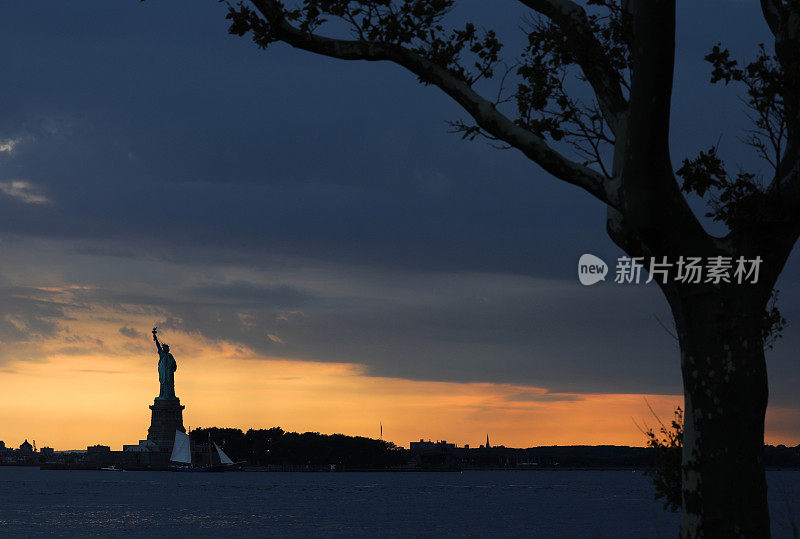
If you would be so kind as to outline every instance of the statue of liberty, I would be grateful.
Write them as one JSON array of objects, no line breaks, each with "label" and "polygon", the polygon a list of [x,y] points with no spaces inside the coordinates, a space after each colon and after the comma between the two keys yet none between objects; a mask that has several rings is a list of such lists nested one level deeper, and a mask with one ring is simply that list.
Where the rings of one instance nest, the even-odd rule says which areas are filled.
[{"label": "statue of liberty", "polygon": [[177,368],[177,364],[173,356],[169,351],[169,345],[160,343],[157,337],[157,329],[155,326],[152,331],[153,337],[157,347],[159,359],[158,362],[158,368],[160,387],[160,393],[156,400],[176,400],[174,385],[174,373]]}]

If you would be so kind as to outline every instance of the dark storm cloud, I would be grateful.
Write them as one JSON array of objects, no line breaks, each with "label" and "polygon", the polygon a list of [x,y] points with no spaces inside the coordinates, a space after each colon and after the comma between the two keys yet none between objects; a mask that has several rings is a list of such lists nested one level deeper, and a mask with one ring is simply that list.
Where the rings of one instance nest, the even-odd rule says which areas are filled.
[{"label": "dark storm cloud", "polygon": [[[469,145],[447,134],[445,121],[463,114],[438,93],[421,87],[394,66],[349,66],[278,49],[275,55],[263,55],[243,41],[226,36],[222,10],[206,6],[189,15],[187,35],[176,41],[162,20],[169,17],[169,6],[136,5],[120,18],[118,8],[92,4],[93,17],[118,20],[113,34],[75,15],[80,10],[20,9],[3,39],[38,60],[35,72],[22,61],[4,75],[9,87],[27,81],[23,93],[15,95],[2,131],[10,137],[27,137],[6,160],[17,176],[47,191],[57,207],[41,212],[8,198],[0,200],[0,226],[7,232],[59,237],[161,238],[165,245],[237,246],[240,250],[261,249],[301,256],[415,268],[547,270],[534,250],[547,248],[571,257],[568,247],[579,235],[580,222],[568,228],[558,250],[544,240],[562,227],[555,223],[560,213],[575,211],[575,221],[602,220],[602,210],[571,189],[540,175],[522,156],[506,151],[502,157],[483,145]],[[15,28],[26,20],[47,27],[55,16],[81,36],[45,33],[32,43]],[[557,203],[565,194],[577,195],[571,202]],[[397,103],[387,109],[385,98]]]},{"label": "dark storm cloud", "polygon": [[[164,250],[177,244],[256,250],[343,261],[427,269],[494,270],[562,277],[556,269],[587,245],[606,245],[602,207],[573,188],[552,180],[514,151],[499,152],[479,143],[468,144],[446,133],[445,121],[464,114],[436,90],[421,87],[401,69],[385,64],[360,65],[322,59],[278,47],[263,54],[244,40],[227,37],[221,8],[209,3],[172,17],[173,6],[144,4],[124,7],[88,2],[67,6],[15,7],[5,21],[6,50],[15,50],[15,63],[0,76],[11,93],[1,132],[21,140],[11,155],[4,155],[5,173],[45,192],[56,208],[32,208],[12,197],[0,197],[0,225],[5,232],[60,237],[115,237],[131,242],[143,237],[161,239]],[[734,123],[730,110],[740,108],[734,92],[719,93],[704,83],[708,72],[701,59],[714,40],[726,37],[721,27],[691,25],[713,7],[698,6],[681,26],[681,68],[676,85],[676,121],[678,157],[715,142],[720,132],[703,128],[697,120],[711,114],[698,94],[726,99],[714,126]],[[516,24],[523,10],[500,15],[476,2],[468,2],[456,13],[458,19],[475,14],[498,28],[512,51],[522,40]],[[749,28],[734,40],[750,45],[764,39],[764,28]],[[747,4],[725,5],[732,20],[751,20]],[[40,31],[29,36],[20,29],[35,22]]]},{"label": "dark storm cloud", "polygon": [[[105,304],[123,312],[151,313],[169,328],[244,344],[271,356],[363,363],[371,374],[419,379],[529,383],[553,391],[680,392],[677,346],[652,315],[670,324],[666,303],[653,288],[604,286],[583,290],[574,281],[575,260],[586,251],[612,261],[619,253],[605,235],[603,206],[578,190],[553,180],[515,151],[498,151],[448,134],[445,122],[465,116],[447,97],[391,65],[337,62],[277,46],[264,54],[247,41],[228,36],[221,4],[115,3],[88,0],[66,4],[17,3],[6,8],[0,23],[0,45],[6,53],[0,81],[5,91],[0,124],[0,232],[5,237],[55,239],[74,260],[59,267],[64,279],[93,287],[74,292],[75,309]],[[748,58],[768,35],[756,2],[679,2],[679,27],[672,137],[675,162],[713,144],[724,131],[722,150],[736,166],[756,167],[739,149],[735,136],[745,125],[735,90],[707,85],[709,68],[701,59],[718,40],[728,43],[738,57]],[[23,323],[0,325],[0,337],[10,342],[53,334],[66,314],[63,306],[32,297],[6,297],[5,309]],[[498,29],[511,56],[522,42],[516,2],[500,10],[492,3],[470,1],[455,11],[456,18],[477,18]],[[800,345],[793,325],[770,359],[776,395],[787,394],[798,376],[790,351]],[[786,316],[800,321],[797,256],[793,256],[780,283]],[[238,275],[246,269],[272,275],[273,279]],[[134,338],[140,330],[121,323],[120,333]],[[300,280],[296,275],[316,267],[321,275]]]}]

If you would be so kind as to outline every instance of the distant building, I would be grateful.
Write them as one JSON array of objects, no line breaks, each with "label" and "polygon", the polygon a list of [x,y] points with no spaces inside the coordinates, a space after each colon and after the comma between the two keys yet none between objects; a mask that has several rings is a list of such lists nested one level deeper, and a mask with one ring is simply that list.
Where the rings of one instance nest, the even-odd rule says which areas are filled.
[{"label": "distant building", "polygon": [[409,446],[414,460],[417,466],[426,467],[430,467],[455,466],[460,465],[462,455],[466,450],[466,448],[459,448],[456,444],[447,442],[443,440],[435,442],[420,439],[419,442],[410,442]]},{"label": "distant building", "polygon": [[102,445],[95,445],[91,446],[87,446],[86,454],[107,453],[111,451],[110,446]]},{"label": "distant building", "polygon": [[33,446],[26,440],[20,445],[19,449],[20,453],[24,455],[28,455],[33,454]]},{"label": "distant building", "polygon": [[155,452],[159,451],[159,446],[154,442],[150,440],[139,440],[139,444],[129,444],[123,445],[123,452]]},{"label": "distant building", "polygon": [[412,452],[421,452],[426,451],[455,449],[456,445],[453,443],[448,443],[444,440],[435,442],[420,439],[419,442],[410,442],[409,446]]}]

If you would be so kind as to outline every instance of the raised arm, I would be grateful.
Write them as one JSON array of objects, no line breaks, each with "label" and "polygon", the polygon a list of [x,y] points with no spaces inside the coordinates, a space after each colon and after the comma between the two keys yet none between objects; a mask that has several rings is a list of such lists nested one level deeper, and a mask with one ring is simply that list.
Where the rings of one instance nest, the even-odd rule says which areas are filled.
[{"label": "raised arm", "polygon": [[154,327],[152,331],[154,341],[156,345],[159,352],[161,352],[161,344],[158,339],[157,336],[157,328]]}]

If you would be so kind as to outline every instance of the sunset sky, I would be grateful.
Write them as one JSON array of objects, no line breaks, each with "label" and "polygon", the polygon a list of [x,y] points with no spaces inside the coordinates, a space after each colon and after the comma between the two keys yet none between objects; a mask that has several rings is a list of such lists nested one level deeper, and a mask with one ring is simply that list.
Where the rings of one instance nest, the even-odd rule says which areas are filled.
[{"label": "sunset sky", "polygon": [[[14,3],[4,8],[0,26],[2,107],[0,111],[0,439],[15,448],[25,439],[64,450],[102,442],[116,449],[145,437],[158,380],[150,329],[156,324],[177,359],[176,392],[185,406],[184,425],[268,428],[377,436],[382,422],[385,438],[403,446],[422,437],[476,445],[485,441],[512,446],[606,443],[640,445],[645,441],[636,424],[654,424],[647,403],[665,420],[682,400],[677,343],[661,325],[672,326],[668,306],[655,285],[578,284],[575,268],[581,253],[593,253],[612,263],[621,253],[605,235],[604,207],[579,190],[550,178],[521,155],[450,135],[446,122],[465,117],[445,96],[392,65],[336,62],[276,46],[265,53],[244,39],[227,36],[223,6],[214,1]],[[718,40],[727,43],[736,57],[750,57],[768,34],[756,2],[712,0],[680,4],[672,151],[674,164],[719,140],[732,168],[763,169],[735,138],[746,123],[734,88],[710,86],[703,56]],[[800,258],[795,251],[779,282],[781,309],[790,324],[768,358],[771,390],[766,432],[768,443],[800,444],[800,363]],[[453,20],[474,19],[498,30],[512,56],[521,42],[516,4],[503,11],[478,0],[463,2]]]}]

